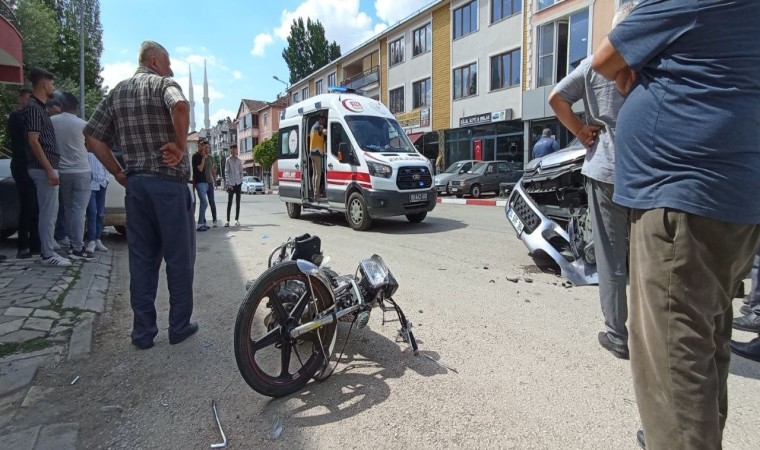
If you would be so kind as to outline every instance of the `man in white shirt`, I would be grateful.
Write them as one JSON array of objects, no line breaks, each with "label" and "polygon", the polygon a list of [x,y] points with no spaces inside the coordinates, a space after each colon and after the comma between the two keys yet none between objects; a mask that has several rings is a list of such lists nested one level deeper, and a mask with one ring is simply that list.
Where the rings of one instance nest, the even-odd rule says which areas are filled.
[{"label": "man in white shirt", "polygon": [[240,206],[241,190],[243,178],[243,170],[242,161],[238,157],[238,152],[237,145],[233,143],[230,147],[231,156],[226,159],[225,166],[225,185],[228,193],[227,216],[227,220],[224,226],[229,227],[230,216],[233,196],[236,196],[236,208],[235,225],[239,226],[239,218]]}]

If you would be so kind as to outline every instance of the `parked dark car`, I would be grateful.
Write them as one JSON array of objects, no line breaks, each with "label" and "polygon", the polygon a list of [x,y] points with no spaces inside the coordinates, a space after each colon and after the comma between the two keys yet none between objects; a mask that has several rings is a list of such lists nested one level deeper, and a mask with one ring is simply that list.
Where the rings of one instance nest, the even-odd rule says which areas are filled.
[{"label": "parked dark car", "polygon": [[523,170],[514,163],[502,160],[482,162],[474,165],[467,173],[455,176],[449,181],[449,188],[450,192],[460,198],[465,195],[469,195],[474,198],[480,197],[483,192],[490,192],[499,193],[501,183],[507,183],[516,184],[523,174]]},{"label": "parked dark car", "polygon": [[477,160],[463,160],[452,164],[443,172],[435,176],[435,186],[439,195],[444,194],[450,194],[448,187],[449,181],[456,176],[468,172],[474,164],[481,162]]},{"label": "parked dark car", "polygon": [[14,179],[12,177],[10,166],[10,159],[0,159],[0,238],[4,239],[9,237],[17,231],[19,212],[19,200]]}]

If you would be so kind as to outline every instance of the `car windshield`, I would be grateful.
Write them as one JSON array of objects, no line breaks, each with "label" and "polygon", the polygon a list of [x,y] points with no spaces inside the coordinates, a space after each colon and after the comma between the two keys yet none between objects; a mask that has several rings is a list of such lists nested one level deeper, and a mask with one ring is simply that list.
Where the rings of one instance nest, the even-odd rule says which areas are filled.
[{"label": "car windshield", "polygon": [[257,177],[253,177],[252,180],[254,182],[261,183],[261,180]]},{"label": "car windshield", "polygon": [[452,173],[457,174],[465,164],[464,162],[458,162],[453,164],[448,168],[448,169],[443,172],[445,173]]},{"label": "car windshield", "polygon": [[346,121],[360,148],[365,151],[374,152],[413,153],[417,150],[411,143],[408,138],[399,125],[395,120],[376,116],[348,116]]},{"label": "car windshield", "polygon": [[484,170],[489,165],[486,163],[481,162],[474,165],[473,166],[468,172],[468,173],[475,174],[483,174]]}]

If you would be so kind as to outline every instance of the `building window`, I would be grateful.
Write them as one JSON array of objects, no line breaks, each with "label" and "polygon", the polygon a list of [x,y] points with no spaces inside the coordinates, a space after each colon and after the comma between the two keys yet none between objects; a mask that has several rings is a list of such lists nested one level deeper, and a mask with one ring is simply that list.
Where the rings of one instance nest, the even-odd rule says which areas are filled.
[{"label": "building window", "polygon": [[315,91],[316,95],[318,95],[322,94],[323,90],[323,82],[322,80],[318,80],[315,84]]},{"label": "building window", "polygon": [[431,25],[430,23],[418,29],[413,31],[412,38],[413,36],[413,57],[427,52],[431,50],[432,46],[432,32]]},{"label": "building window", "polygon": [[492,0],[491,19],[491,23],[497,22],[505,18],[512,16],[521,12],[522,0]]},{"label": "building window", "polygon": [[252,149],[256,146],[257,146],[259,142],[257,137],[252,137],[251,140],[252,144],[250,148]]},{"label": "building window", "polygon": [[394,41],[389,44],[390,62],[390,67],[404,62],[404,38],[402,37]]},{"label": "building window", "polygon": [[255,128],[259,128],[259,123],[258,119],[259,119],[257,114],[252,116],[252,127]]},{"label": "building window", "polygon": [[333,74],[328,75],[327,84],[328,84],[328,88],[330,87],[337,86],[337,77],[336,73],[331,73]]},{"label": "building window", "polygon": [[556,0],[537,0],[537,10],[541,10],[553,5],[556,3]]},{"label": "building window", "polygon": [[582,60],[588,56],[589,18],[588,9],[583,9],[562,19],[538,26],[538,54],[537,87],[547,86],[557,82],[579,65]]},{"label": "building window", "polygon": [[423,80],[413,83],[413,109],[430,106],[432,102],[431,78],[428,78]]},{"label": "building window", "polygon": [[389,106],[390,112],[394,114],[401,113],[405,111],[404,104],[404,86],[394,89],[389,92]]},{"label": "building window", "polygon": [[454,40],[474,32],[478,30],[478,9],[477,0],[476,0],[454,10],[453,29]]},{"label": "building window", "polygon": [[491,90],[520,85],[521,78],[521,49],[516,50],[491,57]]},{"label": "building window", "polygon": [[300,101],[300,96],[298,92],[297,92],[293,94],[294,102],[295,103],[296,103]]},{"label": "building window", "polygon": [[301,94],[302,100],[305,100],[309,98],[309,89],[308,87],[304,87],[301,91]]},{"label": "building window", "polygon": [[262,114],[263,120],[264,127],[268,125],[268,113],[266,112]]},{"label": "building window", "polygon": [[466,66],[461,67],[454,70],[454,89],[453,98],[456,99],[472,96],[477,94],[477,63],[473,63]]}]

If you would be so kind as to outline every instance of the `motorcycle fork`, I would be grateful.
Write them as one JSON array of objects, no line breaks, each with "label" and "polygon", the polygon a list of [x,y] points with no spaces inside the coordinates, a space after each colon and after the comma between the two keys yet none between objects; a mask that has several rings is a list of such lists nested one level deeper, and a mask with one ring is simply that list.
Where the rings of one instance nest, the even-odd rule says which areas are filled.
[{"label": "motorcycle fork", "polygon": [[[414,355],[418,355],[419,353],[418,347],[412,331],[411,332],[412,324],[407,319],[400,307],[392,298],[381,299],[380,306],[383,313],[382,324],[393,322],[395,320],[385,320],[385,312],[395,311],[402,327],[398,331],[398,336],[412,346]],[[383,301],[388,301],[393,306],[386,306]]]}]

